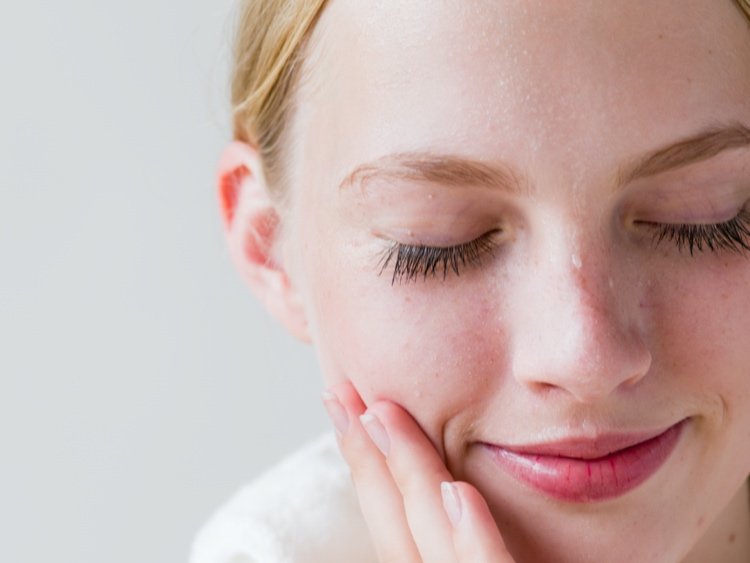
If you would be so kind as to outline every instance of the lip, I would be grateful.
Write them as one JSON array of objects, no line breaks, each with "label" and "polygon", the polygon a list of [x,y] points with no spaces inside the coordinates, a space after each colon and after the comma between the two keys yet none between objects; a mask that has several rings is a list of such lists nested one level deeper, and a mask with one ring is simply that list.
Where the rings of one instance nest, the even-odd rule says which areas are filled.
[{"label": "lip", "polygon": [[573,438],[551,442],[519,446],[502,446],[484,443],[480,444],[490,455],[494,462],[516,479],[547,495],[562,501],[581,503],[599,501],[620,496],[642,484],[663,465],[675,449],[688,419],[684,419],[664,430],[646,433],[609,434],[590,439]]}]

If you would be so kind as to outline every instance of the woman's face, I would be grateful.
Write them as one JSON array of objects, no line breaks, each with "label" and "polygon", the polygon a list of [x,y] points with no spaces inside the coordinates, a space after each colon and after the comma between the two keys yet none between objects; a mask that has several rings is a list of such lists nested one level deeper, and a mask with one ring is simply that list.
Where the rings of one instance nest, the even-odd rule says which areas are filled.
[{"label": "woman's face", "polygon": [[[672,560],[685,554],[723,509],[747,511],[747,504],[736,500],[750,469],[750,254],[699,249],[668,235],[655,245],[652,238],[664,224],[722,224],[750,206],[750,134],[740,126],[750,127],[750,28],[733,2],[709,0],[606,2],[398,0],[333,0],[318,24],[294,122],[290,174],[293,191],[286,220],[286,251],[329,385],[350,378],[367,403],[385,397],[407,408],[435,444],[455,477],[474,483],[485,496],[501,528],[518,550],[567,554],[571,560],[616,560],[615,553],[631,554],[630,560]],[[676,446],[663,465],[640,486],[608,499],[559,498],[520,481],[502,469],[481,444],[514,446],[567,439],[595,441],[614,433],[659,433],[685,420]],[[443,251],[393,250],[396,243],[406,246],[454,247],[455,260]]]}]

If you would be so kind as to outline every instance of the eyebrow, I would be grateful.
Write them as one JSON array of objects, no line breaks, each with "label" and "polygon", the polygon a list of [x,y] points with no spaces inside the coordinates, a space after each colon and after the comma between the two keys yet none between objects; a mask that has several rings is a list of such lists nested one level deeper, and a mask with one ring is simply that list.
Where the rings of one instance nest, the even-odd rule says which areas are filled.
[{"label": "eyebrow", "polygon": [[[491,163],[449,154],[442,154],[429,151],[411,151],[391,154],[368,163],[357,166],[340,184],[341,189],[358,184],[362,186],[375,179],[434,183],[450,187],[468,186],[494,188],[515,195],[528,195],[530,190],[527,183],[508,165],[501,163]],[[710,127],[696,134],[632,160],[618,170],[615,183],[618,188],[637,179],[652,176],[712,158],[723,151],[750,146],[750,128],[738,123],[722,127]]]},{"label": "eyebrow", "polygon": [[666,147],[657,150],[636,160],[618,172],[618,185],[624,185],[636,179],[655,175],[709,159],[724,151],[739,148],[750,146],[750,128],[742,124],[737,123],[726,127],[713,127]]},{"label": "eyebrow", "polygon": [[524,186],[510,167],[503,164],[490,163],[454,155],[434,153],[430,151],[409,152],[395,153],[357,167],[339,184],[342,189],[358,184],[363,186],[373,179],[398,180],[433,183],[453,187],[467,186],[496,188],[513,193],[520,194],[525,191]]}]

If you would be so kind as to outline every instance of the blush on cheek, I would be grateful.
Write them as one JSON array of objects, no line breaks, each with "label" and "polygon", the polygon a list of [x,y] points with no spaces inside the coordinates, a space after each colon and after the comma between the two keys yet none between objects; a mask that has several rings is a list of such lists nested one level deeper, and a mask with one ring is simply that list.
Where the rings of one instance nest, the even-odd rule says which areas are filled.
[{"label": "blush on cheek", "polygon": [[708,262],[712,267],[694,268],[689,273],[679,270],[667,272],[657,286],[652,299],[652,315],[649,320],[651,351],[654,359],[653,376],[664,384],[675,385],[684,407],[687,397],[694,397],[695,409],[712,428],[719,429],[736,417],[743,417],[750,422],[750,401],[750,349],[747,345],[747,336],[750,332],[750,295],[746,290],[750,270],[730,267],[724,268],[717,262]]},{"label": "blush on cheek", "polygon": [[490,307],[478,303],[471,294],[436,295],[441,291],[415,284],[410,287],[363,288],[359,291],[341,292],[320,307],[318,350],[331,383],[350,378],[368,404],[379,399],[388,399],[403,405],[426,429],[439,427],[444,420],[469,406],[476,407],[505,373],[506,346],[499,315],[492,312]]}]

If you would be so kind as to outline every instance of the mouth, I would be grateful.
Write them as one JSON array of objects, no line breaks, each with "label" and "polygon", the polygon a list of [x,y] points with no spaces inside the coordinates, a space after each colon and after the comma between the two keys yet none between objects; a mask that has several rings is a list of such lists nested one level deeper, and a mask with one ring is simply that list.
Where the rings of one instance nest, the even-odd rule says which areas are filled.
[{"label": "mouth", "polygon": [[688,419],[684,419],[664,430],[645,434],[612,434],[590,439],[571,439],[521,446],[503,446],[484,443],[480,444],[495,463],[514,478],[540,492],[559,500],[578,503],[599,501],[620,496],[642,484],[663,465],[675,449]]}]

